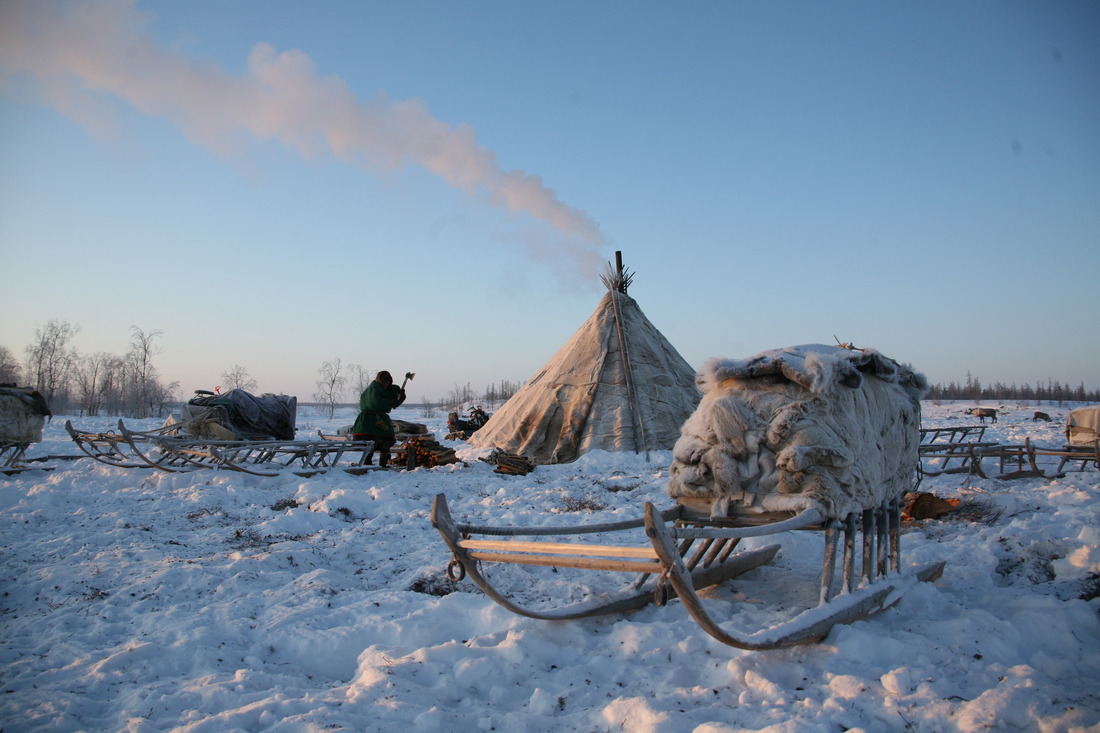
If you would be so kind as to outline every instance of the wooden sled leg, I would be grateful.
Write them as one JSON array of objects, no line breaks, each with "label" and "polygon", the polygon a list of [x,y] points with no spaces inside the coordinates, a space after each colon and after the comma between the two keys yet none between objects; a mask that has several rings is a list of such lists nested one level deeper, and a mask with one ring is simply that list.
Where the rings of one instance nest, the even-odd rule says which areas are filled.
[{"label": "wooden sled leg", "polygon": [[134,460],[132,456],[126,454],[122,447],[127,442],[121,435],[113,433],[90,433],[77,430],[68,419],[64,425],[70,436],[83,453],[97,461],[111,466],[124,468],[139,467],[144,466],[144,462]]},{"label": "wooden sled leg", "polygon": [[[655,601],[656,581],[641,587],[633,582],[620,591],[603,597],[557,609],[542,611],[532,610],[514,602],[496,589],[480,571],[479,560],[550,566],[575,567],[641,573],[645,575],[660,576],[662,568],[651,548],[572,545],[543,542],[535,543],[490,540],[482,541],[464,539],[458,526],[451,517],[444,495],[440,494],[433,499],[431,520],[452,553],[453,559],[447,573],[456,581],[467,575],[482,592],[501,606],[518,615],[545,620],[577,619],[638,609]],[[771,561],[778,550],[778,544],[731,556],[724,562],[712,564],[693,573],[686,572],[686,581],[695,589],[713,585]],[[492,551],[505,549],[528,551],[532,554],[518,555]],[[550,554],[567,548],[572,556]],[[596,555],[615,555],[602,558]]]},{"label": "wooden sled leg", "polygon": [[150,457],[142,446],[153,446],[153,444],[141,440],[140,436],[127,428],[120,419],[118,425],[121,434],[129,446],[132,453],[139,458],[149,467],[168,472],[187,472],[198,466],[190,465],[187,459],[166,446],[165,440],[155,446],[162,452],[159,458]]},{"label": "wooden sled leg", "polygon": [[850,623],[881,611],[897,602],[908,587],[920,581],[932,581],[941,576],[944,562],[931,563],[907,575],[894,575],[890,581],[883,580],[837,597],[804,612],[786,622],[751,633],[728,631],[717,624],[705,610],[689,578],[687,568],[676,550],[675,541],[665,523],[661,521],[654,506],[647,502],[645,506],[646,529],[662,565],[668,573],[669,579],[688,612],[704,631],[724,644],[745,650],[765,650],[782,648],[821,640],[837,623]]}]

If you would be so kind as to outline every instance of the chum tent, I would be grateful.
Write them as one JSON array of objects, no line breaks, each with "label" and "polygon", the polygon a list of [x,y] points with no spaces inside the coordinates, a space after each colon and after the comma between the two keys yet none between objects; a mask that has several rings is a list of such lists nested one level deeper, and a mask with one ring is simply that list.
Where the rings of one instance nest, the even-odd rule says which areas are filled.
[{"label": "chum tent", "polygon": [[671,449],[678,437],[682,423],[692,414],[699,400],[694,371],[626,292],[633,276],[624,271],[617,252],[618,268],[602,278],[608,289],[593,314],[534,376],[527,381],[468,441],[478,447],[495,447],[509,454],[522,455],[537,464],[566,463],[591,450],[646,452]]}]

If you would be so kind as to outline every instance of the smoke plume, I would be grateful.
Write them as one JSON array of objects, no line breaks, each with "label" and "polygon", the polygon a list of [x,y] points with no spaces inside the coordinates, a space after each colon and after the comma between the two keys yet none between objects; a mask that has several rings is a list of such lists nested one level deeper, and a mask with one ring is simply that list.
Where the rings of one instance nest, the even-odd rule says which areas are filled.
[{"label": "smoke plume", "polygon": [[262,42],[252,47],[245,74],[235,77],[212,63],[193,61],[176,50],[157,45],[147,30],[150,18],[136,8],[134,0],[107,0],[100,2],[5,0],[0,5],[0,77],[30,78],[43,100],[86,125],[89,117],[79,113],[81,95],[116,95],[144,114],[170,119],[190,141],[222,156],[258,141],[277,140],[309,160],[327,156],[368,171],[419,165],[452,186],[469,194],[484,196],[495,205],[528,215],[551,226],[568,243],[566,256],[592,262],[603,238],[596,223],[582,211],[562,203],[537,175],[502,170],[494,153],[479,145],[468,126],[452,126],[432,116],[420,100],[393,101],[384,97],[359,100],[339,77],[320,76],[311,58],[297,49],[281,52]]}]

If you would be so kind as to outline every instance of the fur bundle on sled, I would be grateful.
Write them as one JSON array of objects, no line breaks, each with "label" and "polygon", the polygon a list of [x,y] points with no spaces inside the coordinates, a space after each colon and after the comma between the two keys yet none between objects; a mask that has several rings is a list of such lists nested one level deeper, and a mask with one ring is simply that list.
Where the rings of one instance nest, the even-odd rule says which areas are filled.
[{"label": "fur bundle on sled", "polygon": [[47,417],[52,417],[51,411],[40,393],[29,387],[22,388],[6,384],[0,386],[0,443],[27,444],[34,442],[41,442],[44,425]]},{"label": "fur bundle on sled", "polygon": [[698,371],[697,384],[704,396],[694,414],[684,423],[674,448],[668,492],[673,499],[706,500],[712,517],[769,512],[797,512],[816,505],[832,518],[875,507],[912,489],[919,462],[920,401],[929,386],[924,376],[872,350],[824,345],[803,345],[768,351],[744,360],[711,359]]}]

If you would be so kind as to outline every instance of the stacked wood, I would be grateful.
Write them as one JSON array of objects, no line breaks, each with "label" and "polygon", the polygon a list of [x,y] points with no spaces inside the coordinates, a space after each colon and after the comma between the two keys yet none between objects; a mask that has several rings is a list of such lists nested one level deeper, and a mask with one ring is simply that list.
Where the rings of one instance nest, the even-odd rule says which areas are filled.
[{"label": "stacked wood", "polygon": [[500,452],[494,457],[498,467],[493,471],[497,473],[511,475],[525,475],[531,472],[535,467],[533,463],[527,458],[521,455],[517,455]]},{"label": "stacked wood", "polygon": [[401,466],[405,466],[409,468],[423,467],[430,468],[441,465],[452,464],[460,462],[453,449],[444,446],[430,436],[411,438],[394,450],[393,464]]}]

